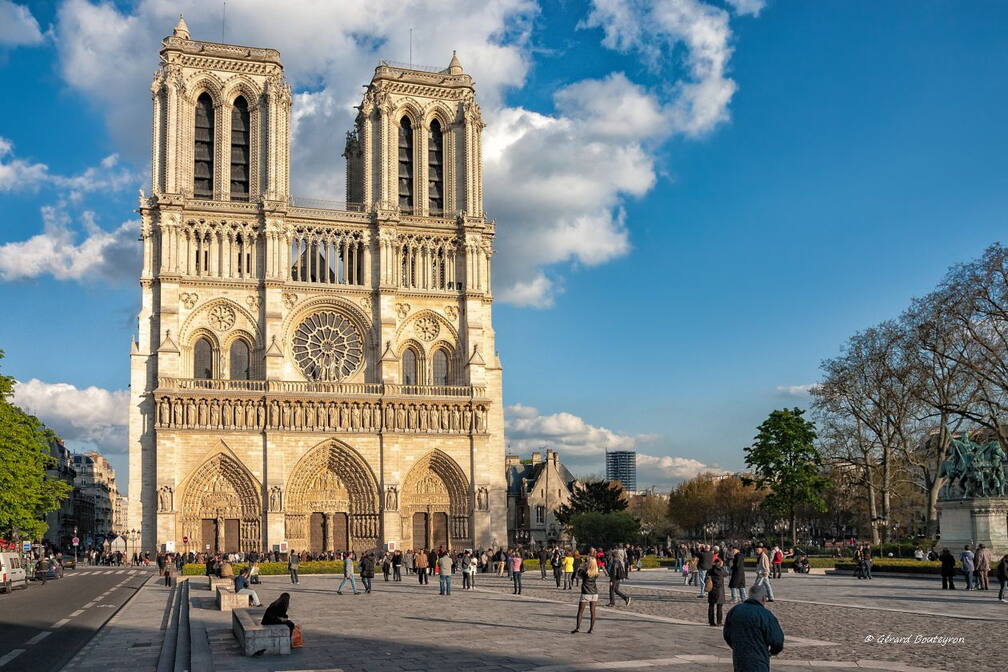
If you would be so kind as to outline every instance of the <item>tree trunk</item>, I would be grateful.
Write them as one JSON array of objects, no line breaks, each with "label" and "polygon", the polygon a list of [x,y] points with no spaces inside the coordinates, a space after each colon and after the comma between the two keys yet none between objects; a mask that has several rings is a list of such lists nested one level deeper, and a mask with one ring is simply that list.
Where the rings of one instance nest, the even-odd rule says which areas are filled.
[{"label": "tree trunk", "polygon": [[797,546],[796,518],[796,513],[794,508],[792,507],[790,514],[790,523],[791,539],[792,547]]},{"label": "tree trunk", "polygon": [[926,536],[933,539],[936,535],[938,530],[938,519],[937,502],[945,480],[944,478],[936,478],[929,484],[928,493],[926,531]]},{"label": "tree trunk", "polygon": [[890,536],[891,490],[891,454],[890,449],[884,449],[883,462],[882,504],[882,518],[885,522],[884,529],[884,536],[886,544],[891,541]]},{"label": "tree trunk", "polygon": [[869,481],[870,482],[866,485],[868,492],[870,522],[872,537],[872,543],[876,545],[880,543],[878,528],[878,519],[877,510],[876,491],[873,483]]}]

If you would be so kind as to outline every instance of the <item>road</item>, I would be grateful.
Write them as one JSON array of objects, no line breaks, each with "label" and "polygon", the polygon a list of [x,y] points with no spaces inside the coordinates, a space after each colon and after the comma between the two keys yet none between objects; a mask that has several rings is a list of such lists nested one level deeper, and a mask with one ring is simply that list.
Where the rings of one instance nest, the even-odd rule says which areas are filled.
[{"label": "road", "polygon": [[48,581],[44,586],[36,582],[30,582],[28,589],[0,595],[0,671],[30,670],[34,672],[58,672],[118,610],[156,570],[152,569],[121,567],[82,567],[76,570],[68,570],[62,579]]}]

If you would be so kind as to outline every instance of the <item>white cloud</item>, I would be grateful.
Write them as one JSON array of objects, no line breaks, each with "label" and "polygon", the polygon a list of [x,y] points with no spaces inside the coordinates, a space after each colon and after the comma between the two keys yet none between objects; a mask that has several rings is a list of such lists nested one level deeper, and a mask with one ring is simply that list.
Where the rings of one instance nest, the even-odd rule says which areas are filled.
[{"label": "white cloud", "polygon": [[548,448],[559,452],[561,461],[576,474],[604,474],[604,452],[616,450],[637,450],[637,482],[640,489],[653,485],[664,488],[702,472],[723,472],[719,467],[686,457],[658,456],[640,452],[642,446],[653,444],[661,437],[651,434],[628,435],[589,424],[579,417],[567,412],[543,415],[536,408],[516,403],[505,408],[506,441],[510,453],[525,455],[534,450],[541,451]]},{"label": "white cloud", "polygon": [[766,0],[726,0],[728,3],[738,15],[743,15],[758,16],[761,10],[765,8],[766,4]]},{"label": "white cloud", "polygon": [[129,395],[127,390],[108,390],[92,386],[81,389],[66,383],[47,383],[34,378],[25,382],[15,383],[13,403],[39,418],[70,445],[78,449],[95,447],[106,453],[124,453],[127,448],[128,405]]},{"label": "white cloud", "polygon": [[[664,0],[651,7],[634,1],[598,0],[584,25],[602,27],[606,46],[623,51],[635,50],[655,63],[661,54],[685,46],[686,74],[668,73],[669,87],[648,92],[621,73],[570,83],[556,92],[552,114],[504,105],[506,91],[523,86],[531,63],[530,33],[540,8],[534,0],[505,0],[476,4],[462,0],[276,3],[271,0],[248,0],[228,7],[227,40],[278,48],[296,92],[293,113],[292,184],[295,195],[342,200],[344,192],[343,131],[351,127],[362,90],[379,58],[405,61],[409,52],[409,27],[414,27],[414,63],[446,64],[453,48],[475,79],[487,126],[484,143],[487,210],[498,222],[495,288],[498,299],[526,306],[549,307],[562,287],[562,265],[595,266],[627,254],[632,246],[623,208],[625,199],[645,195],[656,183],[654,150],[669,134],[701,135],[728,117],[727,107],[736,85],[724,75],[730,53],[729,12],[696,0]],[[183,10],[193,38],[215,40],[221,36],[219,6],[190,0],[178,3],[142,0],[128,10],[84,0],[67,0],[60,8],[54,32],[64,82],[89,98],[104,114],[110,132],[126,158],[140,166],[148,162],[149,100],[145,94],[154,70],[159,43]]]},{"label": "white cloud", "polygon": [[796,385],[780,385],[776,387],[777,392],[782,396],[786,397],[801,398],[809,397],[812,391],[819,385],[815,383],[810,384]]},{"label": "white cloud", "polygon": [[7,0],[0,0],[0,47],[10,47],[39,44],[44,40],[38,23],[28,8]]},{"label": "white cloud", "polygon": [[58,188],[67,192],[67,197],[72,201],[79,201],[85,193],[100,192],[113,192],[138,183],[140,177],[128,169],[121,166],[117,153],[107,156],[101,160],[97,166],[89,167],[77,175],[67,176],[51,173],[46,164],[15,158],[13,142],[0,136],[0,192],[34,191],[46,186]]},{"label": "white cloud", "polygon": [[0,245],[0,279],[8,281],[50,275],[59,280],[87,280],[104,279],[108,280],[135,279],[139,273],[139,224],[135,221],[126,222],[113,231],[106,231],[97,226],[92,212],[86,211],[81,215],[86,235],[82,242],[76,243],[77,235],[70,225],[71,219],[63,203],[55,206],[44,206],[41,210],[45,231],[24,241],[12,242]]}]

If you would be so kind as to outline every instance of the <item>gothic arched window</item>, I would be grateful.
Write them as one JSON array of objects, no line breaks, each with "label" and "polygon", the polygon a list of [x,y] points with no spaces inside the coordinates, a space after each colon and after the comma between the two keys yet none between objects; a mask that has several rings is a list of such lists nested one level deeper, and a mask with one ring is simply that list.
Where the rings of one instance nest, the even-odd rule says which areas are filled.
[{"label": "gothic arched window", "polygon": [[418,360],[415,352],[412,348],[408,348],[404,351],[402,360],[403,376],[403,385],[418,385]]},{"label": "gothic arched window", "polygon": [[246,341],[239,339],[232,343],[229,354],[230,370],[230,378],[233,380],[248,380],[251,378],[250,373],[251,364],[250,349]]},{"label": "gothic arched window", "polygon": [[194,172],[193,193],[196,198],[213,199],[214,145],[214,107],[211,97],[206,92],[198,96],[195,112]]},{"label": "gothic arched window", "polygon": [[437,349],[434,354],[432,363],[433,375],[433,385],[445,386],[449,384],[449,360],[446,352],[442,349]]},{"label": "gothic arched window", "polygon": [[230,199],[236,201],[249,201],[250,129],[250,120],[248,102],[240,95],[234,102],[232,109],[231,134],[231,160]]},{"label": "gothic arched window", "polygon": [[398,142],[399,158],[399,207],[405,211],[411,211],[413,207],[413,131],[411,121],[408,116],[404,116],[401,120],[399,127]]},{"label": "gothic arched window", "polygon": [[545,523],[545,507],[540,505],[536,507],[536,523]]},{"label": "gothic arched window", "polygon": [[201,338],[196,341],[194,348],[193,355],[194,370],[193,377],[197,379],[211,379],[213,376],[213,349],[209,340],[205,338]]},{"label": "gothic arched window", "polygon": [[444,206],[443,181],[443,135],[440,123],[436,118],[430,124],[428,139],[428,168],[429,176],[428,189],[429,211],[433,214],[442,214]]}]

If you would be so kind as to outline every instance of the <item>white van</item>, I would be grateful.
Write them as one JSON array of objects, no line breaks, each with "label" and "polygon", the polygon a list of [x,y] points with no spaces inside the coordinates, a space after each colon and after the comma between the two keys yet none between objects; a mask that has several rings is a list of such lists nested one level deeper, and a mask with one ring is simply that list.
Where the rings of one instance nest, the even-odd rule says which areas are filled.
[{"label": "white van", "polygon": [[24,561],[19,553],[9,552],[0,552],[0,591],[6,593],[10,593],[14,587],[19,587],[25,589],[28,587],[28,577]]}]

